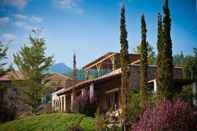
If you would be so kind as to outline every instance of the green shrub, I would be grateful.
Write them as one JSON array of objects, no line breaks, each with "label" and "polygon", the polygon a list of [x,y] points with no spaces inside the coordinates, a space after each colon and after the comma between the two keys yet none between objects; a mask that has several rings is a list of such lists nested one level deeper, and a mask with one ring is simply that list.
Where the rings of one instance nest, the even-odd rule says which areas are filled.
[{"label": "green shrub", "polygon": [[96,131],[101,131],[106,128],[106,126],[105,119],[103,114],[101,114],[99,109],[97,109],[95,116],[96,122],[95,126],[96,124]]},{"label": "green shrub", "polygon": [[129,112],[128,113],[129,117],[129,121],[132,123],[136,121],[139,117],[139,115],[142,111],[142,109],[140,105],[140,93],[137,91],[133,91],[130,93],[129,100],[130,98],[129,102],[130,100],[129,105]]}]

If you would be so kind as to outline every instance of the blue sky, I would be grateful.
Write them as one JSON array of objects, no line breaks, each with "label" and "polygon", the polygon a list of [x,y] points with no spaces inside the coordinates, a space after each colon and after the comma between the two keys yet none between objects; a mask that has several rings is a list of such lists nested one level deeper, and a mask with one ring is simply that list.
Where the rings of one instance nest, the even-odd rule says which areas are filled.
[{"label": "blue sky", "polygon": [[[74,52],[76,53],[78,66],[79,68],[91,61],[107,52],[112,51],[117,52],[120,50],[119,41],[119,26],[120,4],[120,0],[0,0],[0,40],[9,45],[9,59],[12,60],[13,53],[17,52],[24,43],[28,43],[28,37],[31,30],[36,29],[42,30],[40,34],[46,40],[47,54],[54,56],[55,62],[63,62],[72,67],[72,56]],[[172,18],[172,29],[173,51],[174,54],[179,53],[182,51],[186,54],[191,54],[194,47],[197,47],[197,5],[196,0],[169,0]],[[133,49],[140,43],[140,18],[143,13],[145,14],[148,32],[148,40],[151,45],[156,48],[157,28],[157,13],[162,11],[162,0],[126,0],[126,15],[128,35],[129,45],[129,51],[133,53]]]}]

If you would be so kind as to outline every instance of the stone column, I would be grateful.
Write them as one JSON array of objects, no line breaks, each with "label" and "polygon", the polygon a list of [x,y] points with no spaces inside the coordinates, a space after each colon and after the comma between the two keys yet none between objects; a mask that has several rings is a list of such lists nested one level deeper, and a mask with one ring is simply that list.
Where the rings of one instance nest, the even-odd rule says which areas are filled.
[{"label": "stone column", "polygon": [[74,110],[74,92],[72,92],[71,95],[71,107],[70,108],[72,113]]},{"label": "stone column", "polygon": [[58,109],[61,113],[61,97],[59,95],[59,109]]},{"label": "stone column", "polygon": [[90,102],[92,103],[94,100],[94,85],[95,84],[91,83],[89,89],[89,94]]},{"label": "stone column", "polygon": [[156,78],[153,82],[154,84],[154,92],[156,95],[157,91],[157,83]]},{"label": "stone column", "polygon": [[64,103],[65,105],[64,100],[64,95],[62,95],[62,112],[64,112]]},{"label": "stone column", "polygon": [[81,96],[84,97],[85,95],[85,89],[83,89],[85,88],[81,89]]},{"label": "stone column", "polygon": [[66,93],[64,96],[64,112],[68,111],[66,109]]},{"label": "stone column", "polygon": [[63,103],[64,105],[63,100],[63,96],[60,96],[61,102],[61,110],[59,111],[63,112],[63,106],[64,108]]},{"label": "stone column", "polygon": [[55,99],[54,94],[52,94],[52,104],[51,102],[52,111],[56,110],[55,109],[55,101],[54,97]]},{"label": "stone column", "polygon": [[193,105],[196,106],[197,106],[197,90],[196,83],[195,81],[192,85],[193,99]]}]

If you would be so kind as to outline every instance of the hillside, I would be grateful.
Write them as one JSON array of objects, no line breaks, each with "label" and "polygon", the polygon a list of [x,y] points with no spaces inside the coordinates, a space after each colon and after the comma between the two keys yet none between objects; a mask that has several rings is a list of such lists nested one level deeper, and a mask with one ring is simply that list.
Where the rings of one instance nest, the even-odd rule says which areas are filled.
[{"label": "hillside", "polygon": [[[71,68],[65,64],[63,63],[57,63],[53,65],[49,68],[49,73],[58,73],[63,74],[69,77],[72,77],[72,72],[73,72],[72,68]],[[85,72],[82,70],[77,69],[77,80],[85,80]]]},{"label": "hillside", "polygon": [[49,70],[50,73],[59,73],[67,75],[70,75],[72,73],[72,69],[63,63],[57,63],[53,65],[52,65]]},{"label": "hillside", "polygon": [[76,125],[80,120],[82,117],[82,121],[80,122],[80,126],[86,131],[90,131],[94,130],[94,119],[89,117],[85,117],[84,115],[79,114],[75,114],[57,113],[53,113],[49,114],[45,114],[37,116],[29,117],[22,119],[9,122],[8,122],[4,124],[0,124],[0,131],[63,131],[67,130],[67,128],[73,125]]}]

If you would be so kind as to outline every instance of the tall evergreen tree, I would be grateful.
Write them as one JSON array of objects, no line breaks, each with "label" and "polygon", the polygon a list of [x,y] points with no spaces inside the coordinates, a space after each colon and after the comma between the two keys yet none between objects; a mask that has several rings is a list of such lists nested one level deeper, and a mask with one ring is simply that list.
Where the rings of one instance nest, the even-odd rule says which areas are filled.
[{"label": "tall evergreen tree", "polygon": [[121,68],[122,72],[121,81],[121,96],[120,103],[122,110],[122,119],[126,122],[128,118],[127,119],[128,115],[127,113],[128,111],[128,104],[129,82],[129,66],[128,68],[129,62],[129,56],[128,49],[127,32],[126,28],[125,13],[125,7],[124,4],[121,8],[121,12],[120,27],[120,42],[121,46],[120,55]]},{"label": "tall evergreen tree", "polygon": [[5,69],[5,65],[7,64],[5,61],[6,58],[7,60],[7,52],[8,48],[4,45],[3,44],[0,40],[0,76],[5,74],[8,70],[9,69]]},{"label": "tall evergreen tree", "polygon": [[[72,82],[73,86],[76,82],[77,78],[77,73],[76,60],[76,56],[77,55],[73,54],[73,70],[72,74],[73,84]],[[77,112],[78,111],[77,107],[75,106],[77,105],[71,104],[72,107],[71,108],[72,110],[70,111]],[[75,98],[76,96],[76,89],[73,89],[72,92],[74,95]]]},{"label": "tall evergreen tree", "polygon": [[[147,46],[148,52],[148,64],[156,64],[156,56],[153,46],[151,46],[147,41],[147,44],[148,48]],[[140,43],[134,50],[135,53],[139,53],[140,55],[141,49],[141,41]]]},{"label": "tall evergreen tree", "polygon": [[140,50],[141,50],[140,52],[141,56],[140,61],[141,59],[140,64],[140,97],[141,107],[145,107],[144,106],[146,103],[147,95],[146,91],[148,78],[147,79],[148,75],[147,77],[148,73],[147,75],[148,67],[148,44],[146,38],[146,33],[147,31],[146,26],[145,19],[144,15],[142,15],[141,20],[141,43],[140,47],[141,46]]},{"label": "tall evergreen tree", "polygon": [[[16,103],[15,99],[13,102],[13,98],[14,99],[16,98],[13,96],[8,95],[9,91],[8,93],[8,84],[3,82],[0,82],[0,122],[4,122],[9,120],[13,120],[15,117],[15,101]],[[0,41],[0,76],[2,76],[6,74],[9,70],[6,66],[7,66],[7,61],[6,63],[7,56],[7,52],[8,48]]]},{"label": "tall evergreen tree", "polygon": [[162,77],[161,73],[164,73],[162,72],[163,66],[162,60],[163,52],[163,46],[162,48],[163,44],[163,40],[162,42],[163,36],[162,21],[162,17],[160,13],[158,13],[158,29],[157,34],[158,32],[157,39],[157,48],[158,52],[157,59],[157,86],[159,89],[158,96],[162,96],[159,94],[161,93],[160,90],[162,86],[162,79],[161,75]]},{"label": "tall evergreen tree", "polygon": [[76,54],[73,54],[73,68],[72,77],[74,81],[77,80],[77,70],[76,63],[77,65],[76,60]]},{"label": "tall evergreen tree", "polygon": [[20,88],[19,88],[22,92],[24,96],[23,99],[24,101],[32,107],[32,111],[35,112],[37,108],[40,104],[41,103],[41,99],[43,95],[46,90],[46,84],[48,81],[49,80],[45,79],[48,74],[46,73],[48,69],[52,64],[52,57],[47,57],[45,53],[45,49],[46,51],[44,40],[40,38],[34,38],[31,36],[30,35],[30,40],[31,46],[29,46],[25,45],[25,46],[21,48],[20,52],[14,55],[14,62],[20,72],[24,76],[25,80],[23,81],[19,81],[15,82]]},{"label": "tall evergreen tree", "polygon": [[173,89],[174,84],[173,79],[173,64],[172,49],[171,32],[171,20],[170,11],[168,5],[168,0],[165,0],[163,8],[163,14],[164,12],[162,27],[163,31],[162,32],[162,47],[161,47],[162,49],[160,50],[161,56],[159,56],[159,61],[161,65],[157,67],[160,68],[157,70],[160,70],[158,76],[159,77],[158,82],[159,88],[159,93],[158,95],[160,99],[171,99],[173,95],[174,91]]}]

